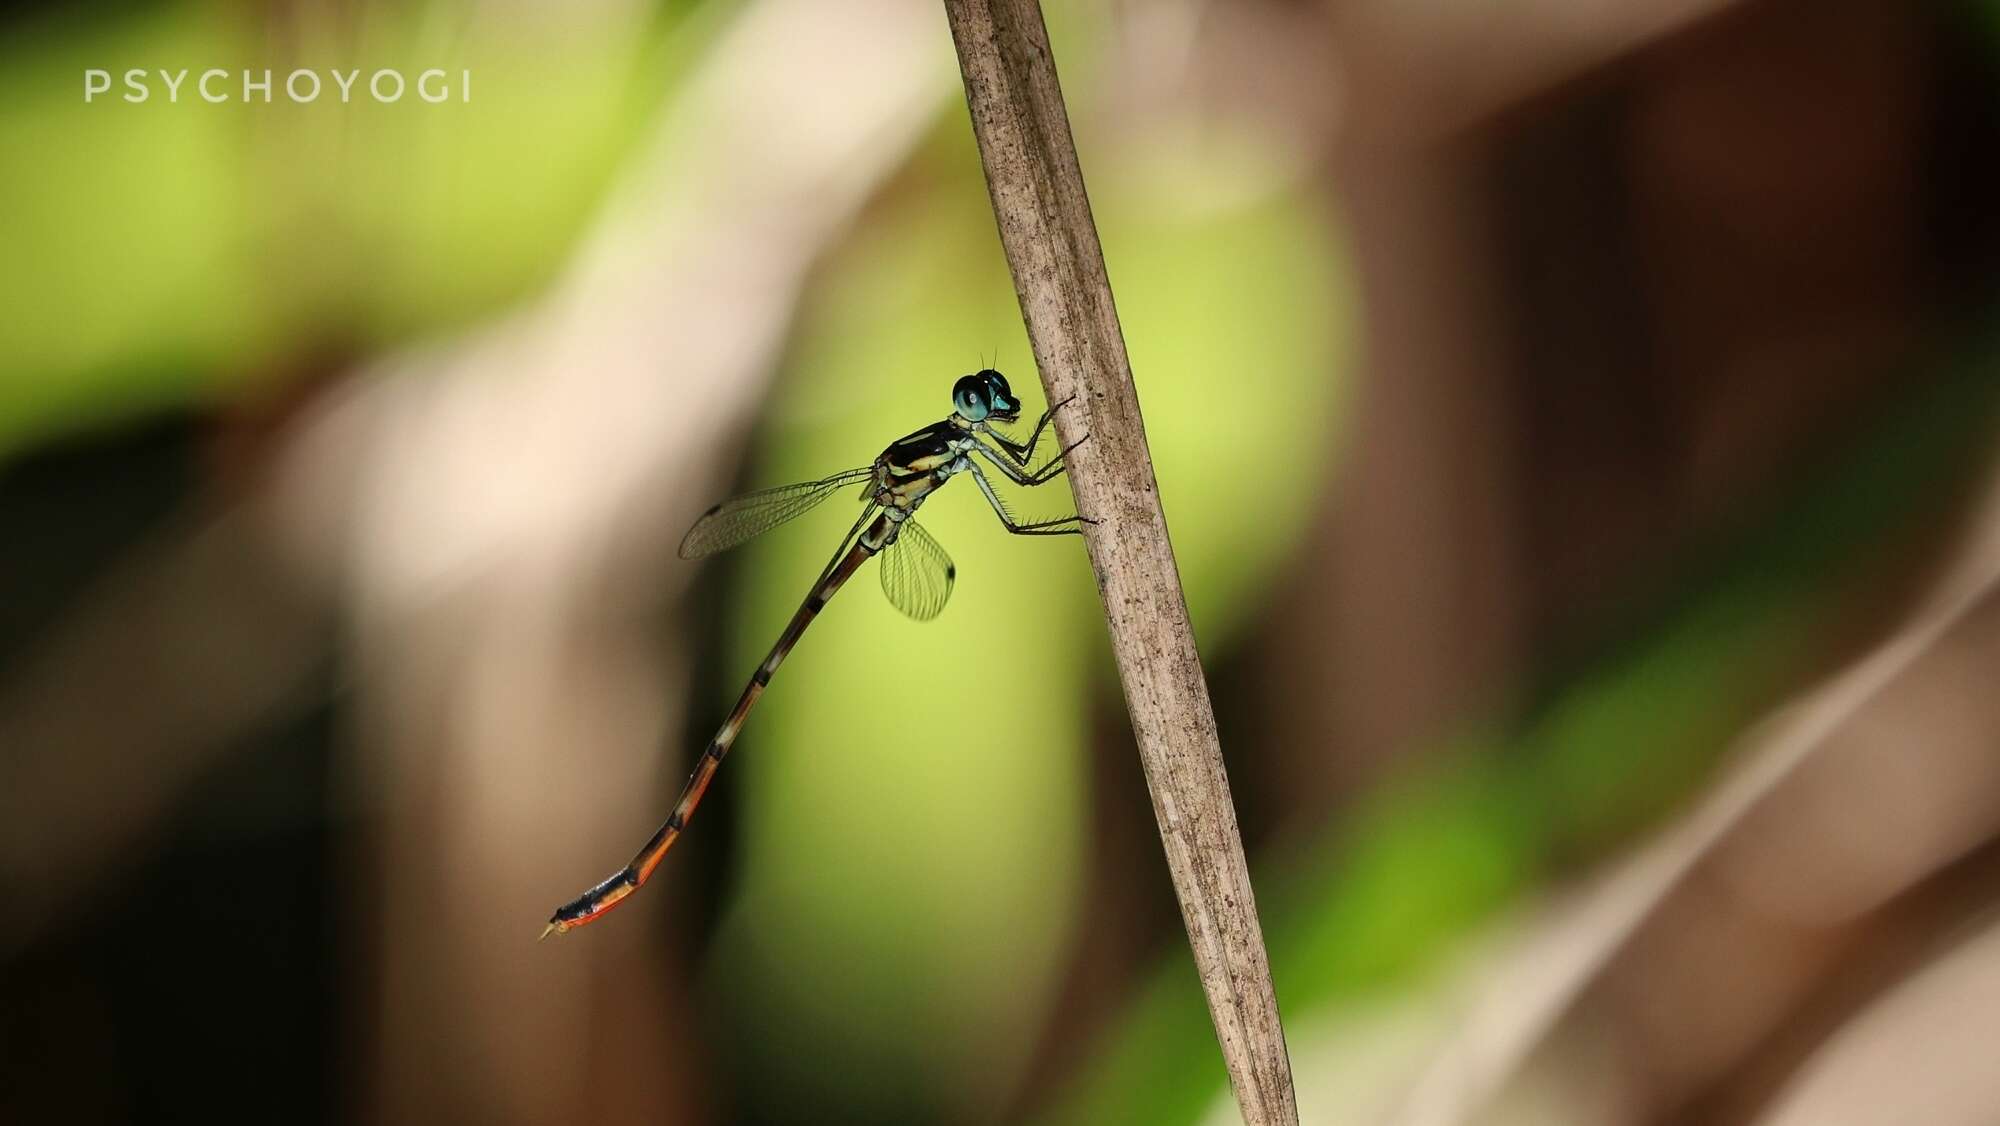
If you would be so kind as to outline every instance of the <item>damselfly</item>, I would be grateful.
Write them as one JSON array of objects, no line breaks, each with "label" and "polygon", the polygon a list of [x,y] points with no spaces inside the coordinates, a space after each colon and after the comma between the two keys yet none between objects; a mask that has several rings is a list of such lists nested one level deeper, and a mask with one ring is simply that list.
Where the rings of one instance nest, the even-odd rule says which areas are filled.
[{"label": "damselfly", "polygon": [[695,559],[731,548],[809,511],[842,488],[858,485],[865,507],[707,746],[668,818],[626,867],[555,912],[541,936],[564,932],[597,919],[644,884],[685,828],[756,701],[815,616],[870,556],[882,555],[881,581],[889,602],[914,619],[927,621],[941,613],[953,588],[955,569],[945,550],[912,518],[925,499],[953,476],[969,472],[1007,531],[1021,535],[1078,534],[1087,519],[1076,515],[1025,524],[1015,520],[975,456],[982,458],[1014,484],[1037,487],[1059,477],[1072,443],[1039,468],[1031,468],[1036,448],[1058,405],[1043,414],[1025,443],[1011,440],[993,425],[1018,421],[1021,407],[1001,373],[988,369],[958,379],[952,391],[953,414],[892,443],[871,464],[819,479],[752,493],[710,508],[690,529],[678,549],[682,558]]}]

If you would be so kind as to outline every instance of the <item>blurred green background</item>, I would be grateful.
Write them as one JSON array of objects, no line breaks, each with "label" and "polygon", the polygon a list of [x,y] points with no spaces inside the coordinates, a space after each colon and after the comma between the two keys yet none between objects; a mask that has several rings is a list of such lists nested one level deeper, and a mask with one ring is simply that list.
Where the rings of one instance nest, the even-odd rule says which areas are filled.
[{"label": "blurred green background", "polygon": [[[951,380],[991,363],[1041,406],[938,10],[881,2],[832,19],[802,3],[710,3],[529,8],[447,3],[25,5],[0,16],[0,536],[10,545],[0,675],[8,883],[25,907],[2,942],[7,1120],[179,1119],[240,1102],[293,1119],[1190,1123],[1232,1120],[1226,1081],[1186,953],[1080,546],[1004,535],[969,489],[933,499],[923,521],[958,561],[957,593],[939,622],[905,621],[860,576],[783,668],[661,884],[601,925],[538,950],[514,901],[560,903],[639,842],[852,516],[839,502],[700,572],[660,551],[716,495],[844,470],[946,411]],[[1454,1031],[1468,960],[1696,803],[1756,720],[1887,635],[1972,512],[1994,427],[1994,5],[1644,4],[1588,25],[1569,3],[1504,19],[1451,4],[1156,3],[1059,5],[1051,26],[1190,607],[1212,682],[1307,1121],[1375,1121]],[[81,97],[87,68],[470,69],[469,102],[250,104]],[[1624,1121],[1703,1120],[1763,1073],[1745,1057],[1622,1089]],[[737,126],[811,109],[853,130],[851,152]],[[1530,1093],[1526,1121],[1610,1121],[1562,1084]],[[299,670],[267,699],[238,684],[256,665]],[[219,609],[267,588],[289,616]],[[1031,517],[1068,512],[1060,489],[1021,498]],[[589,833],[580,861],[543,842]],[[716,295],[679,315],[659,295]],[[143,647],[116,634],[136,604]]]}]

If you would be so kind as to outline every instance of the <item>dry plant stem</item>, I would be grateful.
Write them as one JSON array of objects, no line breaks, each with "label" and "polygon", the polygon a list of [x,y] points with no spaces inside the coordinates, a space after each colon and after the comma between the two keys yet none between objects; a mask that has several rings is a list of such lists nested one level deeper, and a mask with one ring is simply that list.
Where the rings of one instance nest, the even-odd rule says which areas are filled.
[{"label": "dry plant stem", "polygon": [[1037,0],[945,0],[999,230],[1049,402],[1071,401],[1054,419],[1065,448],[1089,437],[1066,458],[1079,512],[1097,522],[1084,530],[1160,831],[1198,970],[1242,1115],[1251,1126],[1297,1123],[1289,1061],[1212,711],[1157,491],[1131,372]]}]

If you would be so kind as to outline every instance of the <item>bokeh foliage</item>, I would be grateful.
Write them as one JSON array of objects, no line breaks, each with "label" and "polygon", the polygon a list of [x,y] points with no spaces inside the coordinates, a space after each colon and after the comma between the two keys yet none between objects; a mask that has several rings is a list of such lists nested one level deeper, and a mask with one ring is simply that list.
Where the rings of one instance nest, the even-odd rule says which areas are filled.
[{"label": "bokeh foliage", "polygon": [[[443,6],[364,5],[349,23],[297,26],[293,47],[275,51],[243,5],[197,2],[138,6],[109,21],[67,8],[22,20],[0,45],[0,241],[7,250],[0,291],[0,456],[40,436],[242,392],[325,354],[351,355],[487,314],[534,291],[553,274],[608,184],[618,159],[664,88],[652,64],[683,46],[665,21],[658,37],[634,39],[551,10],[526,10],[503,30]],[[448,69],[455,99],[438,105],[340,101],[329,79],[316,102],[294,104],[282,93],[292,67],[346,71],[363,59],[368,68]],[[207,66],[230,70],[231,101],[207,104],[193,88]],[[274,70],[273,102],[242,100],[242,70]],[[154,67],[146,102],[125,102],[124,69]],[[84,102],[84,71],[113,70],[113,91]],[[193,70],[172,103],[156,68]],[[456,101],[460,69],[473,71],[471,100]]]},{"label": "bokeh foliage", "polygon": [[[1273,969],[1296,1060],[1324,1058],[1313,1046],[1379,1017],[1374,1004],[1383,997],[1419,995],[1463,942],[1532,889],[1628,841],[1688,798],[1725,750],[1814,659],[1834,609],[1897,563],[1900,543],[1948,508],[1957,485],[1983,458],[2000,403],[2000,334],[1977,328],[1922,395],[1885,409],[1878,425],[1825,455],[1812,470],[1756,507],[1757,518],[1719,537],[1674,571],[1682,576],[1617,648],[1599,653],[1522,719],[1422,756],[1423,770],[1379,791],[1299,854],[1253,859]],[[1192,1123],[1218,1114],[1228,1088],[1189,961],[1179,954],[1167,960],[1106,1051],[1047,1121]],[[1338,1116],[1354,1108],[1318,1107],[1318,1114]],[[1319,1078],[1301,1072],[1302,1088]]]},{"label": "bokeh foliage", "polygon": [[[506,312],[553,278],[653,111],[731,7],[668,5],[644,37],[525,7],[505,33],[447,17],[449,6],[372,6],[355,42],[299,27],[297,66],[467,66],[476,73],[473,103],[428,107],[167,104],[81,101],[82,70],[123,60],[194,59],[233,70],[267,63],[265,35],[238,4],[137,4],[88,25],[66,12],[23,19],[0,50],[0,457],[64,431],[252,391],[328,354],[361,355]],[[854,1117],[946,1114],[965,1094],[1008,1099],[1084,914],[1088,713],[1116,692],[1079,544],[1007,537],[965,485],[934,499],[922,517],[960,564],[953,606],[924,627],[898,618],[864,571],[797,651],[730,762],[728,783],[742,809],[736,878],[705,975],[737,1052],[778,1103],[833,1103]],[[1904,404],[1674,573],[1683,576],[1616,649],[1593,654],[1526,713],[1465,731],[1295,853],[1255,861],[1274,970],[1298,1048],[1425,974],[1533,885],[1630,840],[1696,787],[1725,746],[1813,653],[1826,608],[1884,564],[1873,549],[1928,513],[1989,431],[1996,348],[1978,334],[1931,396]],[[1313,492],[1338,453],[1352,304],[1331,209],[1270,146],[1225,129],[1173,128],[1132,143],[1093,124],[1108,27],[1065,9],[1054,30],[1198,635],[1208,656],[1227,653],[1317,501]],[[890,439],[944,413],[950,379],[989,361],[1010,373],[1032,409],[1041,403],[960,103],[940,104],[937,129],[815,276],[743,482],[754,488],[864,463]],[[1225,1086],[1198,988],[1183,954],[1168,958],[1050,1119],[1068,1122],[1193,1122],[1216,1106]],[[758,660],[851,516],[838,503],[744,555],[723,665],[745,671]],[[1020,497],[1025,514],[1057,515],[1070,499],[1060,487]],[[2000,3],[1974,0],[1986,26],[2000,31]]]}]

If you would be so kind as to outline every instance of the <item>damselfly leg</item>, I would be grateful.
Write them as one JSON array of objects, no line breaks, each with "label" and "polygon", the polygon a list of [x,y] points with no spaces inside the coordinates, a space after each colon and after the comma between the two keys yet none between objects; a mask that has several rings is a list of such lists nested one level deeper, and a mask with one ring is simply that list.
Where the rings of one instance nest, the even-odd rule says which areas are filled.
[{"label": "damselfly leg", "polygon": [[[983,442],[974,449],[1012,482],[1027,487],[1035,487],[1052,481],[1063,472],[1066,456],[1088,438],[1088,434],[1062,449],[1039,470],[1030,471],[1026,469],[1043,426],[1066,399],[1044,415],[1033,438],[1023,446],[1001,446],[1006,458],[996,456]],[[1095,522],[1077,515],[1035,522],[1021,522],[1016,519],[979,465],[968,462],[967,466],[986,500],[1007,530],[1015,535],[1056,535],[1081,534],[1081,525]]]},{"label": "damselfly leg", "polygon": [[988,434],[1001,449],[1020,466],[1024,468],[1030,464],[1035,449],[1044,431],[1056,413],[1074,401],[1075,396],[1071,395],[1048,409],[1038,421],[1026,443],[1015,442],[997,430],[989,430]]}]

